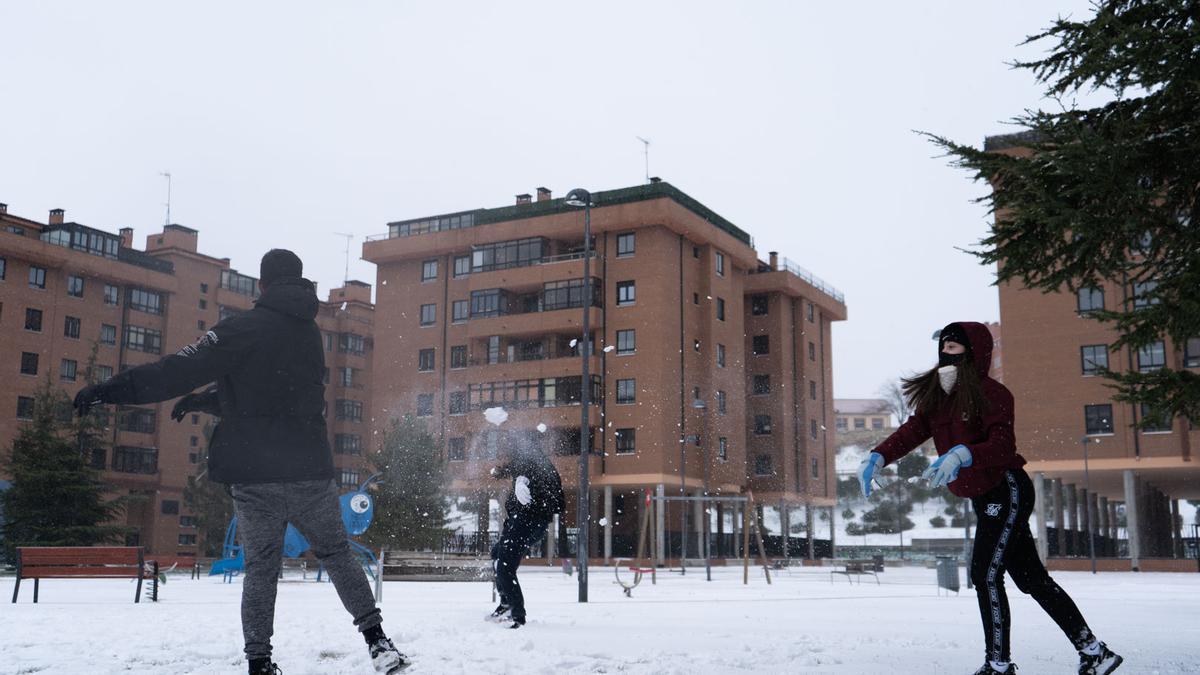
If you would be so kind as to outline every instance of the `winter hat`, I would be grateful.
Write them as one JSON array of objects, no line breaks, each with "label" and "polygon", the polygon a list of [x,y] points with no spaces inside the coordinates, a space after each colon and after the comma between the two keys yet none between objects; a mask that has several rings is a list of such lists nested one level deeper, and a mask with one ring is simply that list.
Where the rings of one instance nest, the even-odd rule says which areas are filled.
[{"label": "winter hat", "polygon": [[964,328],[958,323],[951,323],[945,327],[940,331],[938,343],[938,350],[939,366],[943,366],[956,365],[966,359],[966,353],[954,355],[944,353],[942,350],[946,342],[951,341],[959,344],[965,347],[968,353],[971,349],[970,341]]},{"label": "winter hat", "polygon": [[301,278],[303,273],[303,263],[295,253],[285,249],[272,249],[263,256],[260,265],[260,279],[264,287],[269,286],[276,281],[283,278]]}]

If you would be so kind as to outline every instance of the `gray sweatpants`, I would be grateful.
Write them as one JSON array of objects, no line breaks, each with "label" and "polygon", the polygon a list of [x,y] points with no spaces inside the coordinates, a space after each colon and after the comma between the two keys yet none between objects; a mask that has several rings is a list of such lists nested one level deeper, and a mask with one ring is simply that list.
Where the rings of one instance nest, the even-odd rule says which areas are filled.
[{"label": "gray sweatpants", "polygon": [[332,480],[233,485],[231,489],[238,518],[238,534],[245,553],[245,567],[241,609],[246,658],[270,657],[278,577],[281,569],[284,537],[289,521],[306,538],[316,558],[324,565],[344,606],[361,632],[381,623],[381,617],[362,567],[350,549],[340,511],[339,496]]}]

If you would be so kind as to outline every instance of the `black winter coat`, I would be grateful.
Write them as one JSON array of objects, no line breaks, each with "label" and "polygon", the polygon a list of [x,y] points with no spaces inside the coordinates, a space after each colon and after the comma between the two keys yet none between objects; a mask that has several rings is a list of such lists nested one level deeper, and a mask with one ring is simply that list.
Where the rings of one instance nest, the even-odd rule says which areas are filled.
[{"label": "black winter coat", "polygon": [[122,372],[102,385],[98,397],[105,402],[140,404],[172,399],[214,381],[220,418],[210,442],[208,465],[210,479],[223,483],[259,483],[330,479],[335,476],[324,413],[324,351],[320,332],[314,320],[320,305],[312,283],[304,279],[282,279],[269,286],[250,311],[222,320],[195,343],[161,360]]},{"label": "black winter coat", "polygon": [[[510,517],[518,517],[548,521],[556,514],[564,511],[565,503],[560,476],[549,458],[539,451],[528,451],[520,453],[508,463],[500,467],[497,473],[499,477],[512,478],[513,485],[505,503],[505,508]],[[524,476],[528,479],[532,502],[527,505],[521,505],[515,494],[516,481],[519,476]]]}]

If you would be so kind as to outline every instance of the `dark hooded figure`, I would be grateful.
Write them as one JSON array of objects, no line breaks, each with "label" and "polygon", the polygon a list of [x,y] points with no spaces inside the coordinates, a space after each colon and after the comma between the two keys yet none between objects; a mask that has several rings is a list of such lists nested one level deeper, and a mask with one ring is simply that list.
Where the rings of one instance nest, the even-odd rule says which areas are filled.
[{"label": "dark hooded figure", "polygon": [[[246,557],[241,616],[250,674],[280,672],[271,659],[275,601],[286,525],[291,522],[305,537],[330,576],[341,599],[367,643],[376,670],[393,674],[409,663],[384,634],[379,611],[362,570],[349,547],[342,518],[324,415],[324,352],[320,332],[314,320],[320,304],[313,283],[302,277],[302,261],[290,251],[275,248],[262,257],[259,286],[262,292],[253,309],[221,321],[194,343],[159,361],[126,370],[107,381],[83,388],[74,401],[81,416],[97,403],[140,404],[163,401],[184,395],[171,414],[177,421],[193,410],[220,415],[210,443],[208,465],[210,479],[229,485],[238,516],[238,534]],[[216,386],[196,395],[187,393],[213,382]]]},{"label": "dark hooded figure", "polygon": [[511,619],[510,628],[518,628],[526,623],[524,599],[516,574],[521,561],[529,552],[530,546],[543,537],[554,515],[564,510],[564,499],[560,476],[550,460],[540,449],[524,447],[507,449],[504,463],[492,471],[493,477],[512,480],[512,488],[505,502],[506,517],[500,537],[491,550],[496,585],[501,602],[491,615],[496,622]]},{"label": "dark hooded figure", "polygon": [[922,476],[935,487],[946,486],[955,495],[971,499],[978,521],[970,568],[971,581],[975,584],[984,632],[985,662],[975,675],[991,675],[1016,672],[1016,666],[1009,661],[1010,615],[1003,579],[1006,571],[1022,592],[1031,595],[1064,632],[1080,655],[1079,674],[1107,674],[1119,667],[1123,659],[1096,639],[1072,599],[1052,580],[1039,558],[1028,522],[1035,505],[1032,481],[1022,467],[1027,463],[1016,451],[1013,396],[1005,386],[989,376],[994,341],[986,325],[972,322],[958,322],[947,325],[939,334],[938,367],[903,381],[903,391],[913,415],[866,458],[857,470],[864,494],[869,497],[874,473],[932,438],[939,456]]}]

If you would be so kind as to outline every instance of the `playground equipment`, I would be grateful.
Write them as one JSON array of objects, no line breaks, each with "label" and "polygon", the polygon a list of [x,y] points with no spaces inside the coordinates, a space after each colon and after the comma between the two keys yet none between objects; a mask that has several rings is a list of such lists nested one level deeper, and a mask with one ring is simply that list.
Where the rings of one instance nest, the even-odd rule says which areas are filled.
[{"label": "playground equipment", "polygon": [[[382,474],[376,473],[367,478],[355,491],[344,494],[339,498],[343,522],[350,537],[361,535],[368,529],[373,517],[374,502],[366,488]],[[227,583],[231,581],[233,576],[243,571],[245,564],[243,547],[237,542],[238,517],[234,515],[227,528],[223,545],[222,559],[214,561],[209,576],[222,575]],[[285,534],[283,555],[288,558],[298,558],[310,549],[307,539],[289,522]],[[351,548],[361,561],[368,574],[375,579],[378,560],[372,551],[353,539],[347,539]],[[321,580],[323,567],[318,570],[317,581]]]}]

